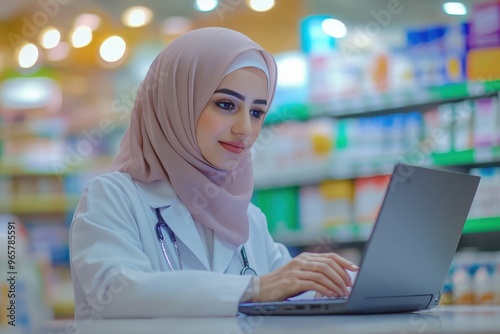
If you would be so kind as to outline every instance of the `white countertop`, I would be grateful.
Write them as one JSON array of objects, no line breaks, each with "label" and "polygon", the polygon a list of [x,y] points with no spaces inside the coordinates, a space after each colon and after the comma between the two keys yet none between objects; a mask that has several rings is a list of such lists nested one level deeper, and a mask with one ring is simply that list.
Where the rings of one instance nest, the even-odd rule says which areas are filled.
[{"label": "white countertop", "polygon": [[82,322],[76,322],[69,320],[61,320],[48,323],[45,329],[41,333],[61,334],[66,333],[98,334],[127,333],[151,334],[156,333],[203,333],[232,334],[301,333],[327,334],[338,333],[382,333],[386,334],[427,333],[500,333],[500,306],[441,306],[433,310],[415,313],[372,315],[338,316],[261,316],[251,317],[243,316],[231,318],[126,319],[120,320],[105,320]]}]

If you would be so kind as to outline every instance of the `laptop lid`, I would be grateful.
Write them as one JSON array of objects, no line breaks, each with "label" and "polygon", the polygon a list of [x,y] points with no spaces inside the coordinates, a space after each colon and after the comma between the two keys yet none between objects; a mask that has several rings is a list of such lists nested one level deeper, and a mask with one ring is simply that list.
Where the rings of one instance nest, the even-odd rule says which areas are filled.
[{"label": "laptop lid", "polygon": [[[330,304],[330,300],[315,300],[308,305],[307,301],[288,301],[273,303],[254,303],[248,303],[240,305],[240,312],[248,314],[318,314],[402,312],[431,308],[438,304],[441,291],[455,252],[470,208],[481,177],[467,174],[401,164],[396,164],[371,235],[365,246],[358,274],[350,296],[346,303],[322,307],[318,307],[319,303]],[[291,307],[290,303],[295,303],[298,307]]]},{"label": "laptop lid", "polygon": [[421,303],[419,296],[429,296],[431,306],[439,301],[440,293],[459,242],[463,228],[479,183],[480,177],[467,174],[401,164],[396,164],[370,238],[366,244],[358,275],[349,299],[349,307],[355,309],[363,308],[367,310],[377,307],[382,301],[387,304],[402,302],[402,296],[408,300],[415,299],[415,303]]}]

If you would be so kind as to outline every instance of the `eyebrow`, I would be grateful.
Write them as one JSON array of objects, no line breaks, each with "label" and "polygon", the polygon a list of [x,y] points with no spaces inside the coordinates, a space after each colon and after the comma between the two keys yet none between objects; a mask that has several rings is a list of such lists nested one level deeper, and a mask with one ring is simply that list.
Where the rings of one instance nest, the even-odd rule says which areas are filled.
[{"label": "eyebrow", "polygon": [[[230,89],[224,88],[222,88],[217,90],[213,93],[222,93],[230,95],[235,97],[242,101],[245,101],[246,99],[247,98],[243,95]],[[260,104],[267,105],[267,100],[263,99],[257,99],[252,102],[255,104]]]}]

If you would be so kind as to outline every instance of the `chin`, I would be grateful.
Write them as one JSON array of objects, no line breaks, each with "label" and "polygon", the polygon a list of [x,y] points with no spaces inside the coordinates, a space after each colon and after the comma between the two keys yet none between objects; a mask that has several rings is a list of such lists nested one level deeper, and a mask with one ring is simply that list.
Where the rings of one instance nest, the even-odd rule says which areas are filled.
[{"label": "chin", "polygon": [[240,164],[242,160],[241,157],[240,159],[236,159],[226,160],[217,165],[218,167],[219,165],[219,169],[228,171],[237,169]]}]

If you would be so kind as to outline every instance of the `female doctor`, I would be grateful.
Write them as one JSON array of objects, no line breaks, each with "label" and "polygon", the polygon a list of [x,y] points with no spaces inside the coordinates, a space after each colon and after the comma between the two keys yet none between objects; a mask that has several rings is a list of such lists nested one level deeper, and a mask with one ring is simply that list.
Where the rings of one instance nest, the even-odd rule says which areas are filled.
[{"label": "female doctor", "polygon": [[87,184],[75,212],[70,232],[70,255],[75,298],[75,319],[222,316],[236,316],[240,301],[279,301],[311,290],[325,296],[346,296],[352,283],[346,270],[357,271],[356,265],[335,254],[303,253],[292,259],[286,248],[273,240],[268,231],[265,215],[250,202],[253,189],[251,148],[258,136],[275,92],[277,69],[273,56],[240,32],[222,28],[202,28],[188,33],[176,39],[159,54],[152,64],[137,94],[130,122],[112,166],[113,171],[97,177]]}]

